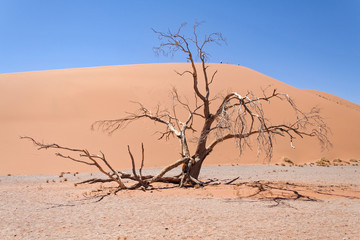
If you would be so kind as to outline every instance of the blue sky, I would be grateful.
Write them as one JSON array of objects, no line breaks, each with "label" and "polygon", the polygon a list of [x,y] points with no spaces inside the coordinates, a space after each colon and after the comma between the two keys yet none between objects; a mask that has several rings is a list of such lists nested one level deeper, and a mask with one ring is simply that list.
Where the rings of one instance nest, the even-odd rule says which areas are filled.
[{"label": "blue sky", "polygon": [[360,104],[360,0],[216,0],[184,0],[180,1],[150,0],[135,0],[129,1],[111,0],[0,0],[0,73],[113,65],[172,62],[185,62],[181,56],[167,57],[155,55],[152,48],[159,43],[151,28],[163,31],[176,28],[185,21],[190,25],[197,21],[205,21],[201,28],[202,32],[222,32],[228,44],[221,46],[215,46],[209,49],[212,56],[210,62],[226,62],[245,66],[299,88],[314,89],[331,93]]}]

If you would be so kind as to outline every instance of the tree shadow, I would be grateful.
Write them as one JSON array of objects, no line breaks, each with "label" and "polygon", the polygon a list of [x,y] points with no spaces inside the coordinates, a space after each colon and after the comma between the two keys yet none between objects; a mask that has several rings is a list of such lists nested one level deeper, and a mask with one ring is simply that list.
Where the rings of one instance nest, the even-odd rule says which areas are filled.
[{"label": "tree shadow", "polygon": [[270,200],[275,202],[275,204],[268,207],[276,207],[284,204],[283,201],[292,200],[316,202],[321,201],[325,198],[337,198],[356,199],[360,199],[360,191],[359,187],[351,184],[346,184],[336,185],[332,184],[328,185],[321,185],[302,183],[294,183],[278,181],[251,181],[247,182],[231,183],[235,190],[238,199],[245,199],[243,198],[262,200]]},{"label": "tree shadow", "polygon": [[[113,184],[105,186],[99,181],[100,185],[82,195],[84,201],[89,201],[96,203],[103,201],[106,197],[118,195],[121,191],[126,197],[128,193],[141,194],[146,192],[156,194],[162,192],[166,193],[167,190],[184,189],[194,189],[189,192],[177,191],[173,194],[192,196],[196,197],[199,195],[215,197],[213,194],[218,190],[225,190],[234,194],[225,201],[236,201],[240,199],[244,199],[264,201],[271,201],[275,203],[268,207],[274,207],[288,205],[285,201],[296,201],[319,202],[326,198],[333,198],[360,199],[360,189],[358,185],[348,184],[340,184],[336,185],[332,184],[319,184],[301,183],[277,181],[266,181],[262,180],[241,182],[238,178],[222,180],[215,178],[202,180],[202,185],[192,186],[185,186],[181,188],[176,184],[168,183],[155,183],[146,187],[133,189],[124,190]],[[220,198],[224,198],[222,195]]]}]

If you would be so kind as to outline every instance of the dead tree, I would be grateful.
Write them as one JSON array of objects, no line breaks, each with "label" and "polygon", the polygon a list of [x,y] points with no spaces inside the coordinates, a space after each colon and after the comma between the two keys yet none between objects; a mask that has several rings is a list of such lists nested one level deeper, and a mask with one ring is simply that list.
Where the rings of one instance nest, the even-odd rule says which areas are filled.
[{"label": "dead tree", "polygon": [[[96,121],[92,126],[93,129],[100,129],[106,132],[111,133],[125,127],[130,123],[140,119],[147,119],[164,126],[159,139],[167,139],[173,136],[179,140],[182,158],[165,167],[156,176],[142,176],[140,167],[140,174],[136,173],[134,160],[129,148],[129,152],[133,165],[133,174],[131,175],[116,171],[109,165],[101,152],[101,156],[89,154],[86,150],[73,149],[61,147],[55,144],[49,145],[42,144],[29,137],[39,148],[57,148],[74,152],[81,152],[80,157],[86,157],[91,163],[58,154],[58,156],[68,158],[74,161],[97,166],[99,170],[107,175],[110,181],[118,182],[120,188],[126,188],[120,179],[129,178],[137,182],[132,188],[146,187],[153,182],[163,181],[177,183],[181,186],[187,185],[202,184],[198,179],[203,162],[211,152],[223,142],[230,140],[234,140],[241,153],[245,147],[250,147],[250,140],[256,140],[258,157],[263,153],[266,159],[271,159],[273,148],[273,140],[275,136],[288,137],[291,147],[295,148],[293,142],[296,137],[316,137],[324,149],[330,145],[327,137],[328,129],[317,108],[313,108],[310,112],[306,113],[300,110],[286,93],[281,93],[274,89],[269,92],[264,90],[262,96],[256,96],[250,91],[242,95],[236,92],[229,93],[220,99],[212,97],[211,85],[215,80],[217,71],[210,72],[207,62],[209,57],[206,47],[211,44],[215,43],[219,44],[225,41],[220,32],[207,35],[202,39],[198,36],[199,23],[194,25],[191,36],[186,36],[183,32],[185,23],[175,32],[160,32],[153,30],[162,43],[154,49],[159,53],[173,53],[180,52],[185,54],[191,68],[183,72],[176,72],[181,76],[189,75],[192,80],[192,86],[194,94],[194,103],[191,104],[180,97],[176,89],[172,89],[172,106],[169,110],[158,107],[153,111],[140,103],[138,110],[120,119]],[[287,103],[294,113],[294,120],[290,123],[273,124],[266,116],[262,104],[276,99]],[[189,132],[198,136],[194,153],[190,151],[188,137]],[[179,176],[164,178],[166,173],[180,165],[184,166]],[[111,171],[110,175],[99,167],[98,161],[102,161]],[[178,113],[186,111],[186,116]],[[198,125],[202,126],[196,130],[194,126]]]},{"label": "dead tree", "polygon": [[[273,147],[273,137],[277,135],[289,138],[290,143],[293,148],[293,140],[297,137],[317,137],[324,148],[330,144],[327,137],[328,129],[325,122],[319,113],[319,109],[314,108],[308,113],[303,113],[286,93],[279,93],[275,88],[269,95],[263,90],[263,96],[257,97],[249,91],[244,96],[236,92],[228,93],[220,102],[211,97],[211,85],[215,79],[217,71],[210,73],[207,62],[209,55],[206,48],[209,44],[226,42],[221,33],[214,33],[207,35],[201,40],[197,32],[199,24],[195,24],[190,37],[182,33],[185,23],[175,32],[161,32],[153,30],[161,42],[159,46],[154,48],[158,53],[171,54],[181,52],[186,55],[187,60],[190,64],[190,69],[177,74],[181,76],[188,74],[192,79],[195,98],[193,106],[180,98],[177,91],[173,88],[172,95],[173,105],[171,110],[160,110],[159,106],[154,112],[140,103],[137,111],[123,118],[111,120],[103,120],[95,122],[92,127],[101,129],[106,132],[111,133],[126,126],[130,123],[139,119],[145,119],[162,124],[165,128],[159,139],[173,136],[179,139],[183,159],[188,159],[185,163],[181,177],[181,186],[185,181],[197,183],[202,164],[208,155],[221,143],[231,139],[235,141],[241,152],[249,143],[249,139],[256,138],[259,153],[264,152],[267,159],[271,159]],[[286,101],[294,112],[294,121],[289,124],[279,124],[273,125],[266,117],[262,106],[262,102],[270,102],[271,98]],[[195,152],[191,153],[189,149],[187,131],[197,132],[198,134]],[[187,111],[187,116],[178,116],[176,107],[181,107]],[[196,131],[193,127],[194,121],[201,121],[202,127]],[[210,104],[218,104],[215,111],[210,110]],[[200,59],[200,63],[196,63],[196,59]]]}]

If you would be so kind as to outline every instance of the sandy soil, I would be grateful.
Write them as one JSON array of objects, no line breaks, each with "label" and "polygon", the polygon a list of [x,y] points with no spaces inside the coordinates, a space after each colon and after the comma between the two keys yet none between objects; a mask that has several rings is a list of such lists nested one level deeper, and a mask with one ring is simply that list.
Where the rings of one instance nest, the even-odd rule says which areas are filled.
[{"label": "sandy soil", "polygon": [[[0,176],[0,239],[213,239],[360,239],[360,180],[359,176],[360,166],[302,167],[258,166],[222,166],[218,167],[204,167],[201,177],[203,181],[213,180],[213,185],[197,189],[180,189],[167,185],[157,185],[155,189],[144,192],[140,190],[132,191],[120,191],[116,195],[107,193],[113,191],[112,184],[77,185],[75,188],[74,183],[93,177],[102,177],[98,174],[65,174],[62,178],[57,175],[10,176]],[[238,176],[241,177],[230,185],[214,185],[218,182],[224,183]],[[294,200],[294,191],[304,197]],[[153,173],[159,169],[145,169],[147,173]]]}]

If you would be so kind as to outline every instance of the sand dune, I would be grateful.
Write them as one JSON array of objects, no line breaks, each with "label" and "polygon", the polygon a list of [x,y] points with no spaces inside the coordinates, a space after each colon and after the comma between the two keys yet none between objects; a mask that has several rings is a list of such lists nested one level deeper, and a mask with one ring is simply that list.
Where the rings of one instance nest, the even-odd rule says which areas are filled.
[{"label": "sand dune", "polygon": [[[159,167],[171,162],[179,157],[179,147],[176,139],[167,142],[157,141],[158,135],[153,133],[163,128],[147,121],[140,121],[130,125],[125,129],[117,132],[110,136],[98,131],[90,131],[91,122],[102,119],[112,119],[124,116],[125,113],[136,109],[136,105],[130,101],[142,102],[149,107],[154,107],[158,104],[169,107],[169,91],[174,86],[185,96],[192,101],[191,80],[187,77],[180,77],[173,70],[184,71],[190,66],[182,62],[181,64],[155,64],[101,67],[6,74],[0,74],[0,175],[13,174],[52,174],[64,171],[75,171],[90,172],[91,168],[58,158],[50,151],[37,151],[29,142],[19,139],[19,136],[27,135],[48,143],[56,142],[61,145],[88,149],[94,152],[103,151],[109,160],[118,168],[131,168],[127,150],[127,143],[131,146],[136,157],[140,156],[140,143],[144,142],[146,154],[145,167]],[[257,93],[270,85],[279,91],[288,93],[302,109],[308,110],[313,106],[319,106],[332,132],[330,138],[334,147],[328,151],[322,152],[316,140],[307,138],[295,141],[296,149],[291,149],[288,142],[278,139],[275,148],[272,163],[279,162],[285,156],[296,162],[312,162],[322,157],[347,159],[352,158],[360,159],[360,150],[357,138],[360,134],[360,115],[359,106],[332,95],[315,91],[298,89],[247,68],[231,65],[210,64],[210,71],[218,70],[217,78],[213,85],[213,95],[234,91],[244,94],[249,89]],[[256,160],[255,153],[249,150],[240,157],[233,143],[228,142],[214,152],[205,163],[210,165],[221,164],[255,164],[263,162]],[[277,121],[288,118],[290,114],[274,102],[274,106],[270,108],[269,116]]]}]

